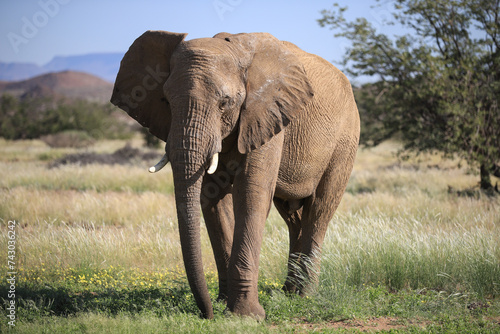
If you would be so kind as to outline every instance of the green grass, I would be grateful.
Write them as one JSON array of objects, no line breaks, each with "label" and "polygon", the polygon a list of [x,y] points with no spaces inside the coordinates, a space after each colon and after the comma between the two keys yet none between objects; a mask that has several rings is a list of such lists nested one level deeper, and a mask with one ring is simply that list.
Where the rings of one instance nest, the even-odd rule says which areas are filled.
[{"label": "green grass", "polygon": [[[462,189],[474,187],[478,179],[455,161],[441,161],[435,156],[424,156],[400,163],[394,156],[397,145],[390,142],[374,149],[360,151],[347,191],[328,231],[322,254],[322,268],[317,291],[306,298],[285,295],[281,290],[286,273],[288,235],[286,227],[276,211],[272,210],[265,229],[260,266],[259,296],[268,318],[261,322],[229,316],[223,304],[215,303],[215,320],[201,320],[183,272],[170,169],[151,176],[147,171],[148,163],[125,166],[65,166],[49,170],[49,163],[65,154],[79,152],[74,149],[51,149],[36,141],[0,142],[0,229],[0,253],[7,259],[7,220],[17,220],[16,257],[18,274],[16,283],[17,317],[16,328],[9,328],[6,319],[0,321],[0,332],[39,333],[236,333],[273,333],[389,331],[396,333],[500,333],[500,197],[487,197],[474,189],[471,197],[460,196],[447,188]],[[206,275],[212,299],[217,297],[217,274],[206,230],[202,226],[202,245]],[[96,143],[93,151],[110,153],[124,145],[120,140]],[[5,313],[8,286],[2,282],[0,290]]]},{"label": "green grass", "polygon": [[[221,331],[231,333],[233,326],[244,326],[244,332],[291,332],[306,325],[322,328],[328,328],[340,323],[347,327],[351,324],[362,322],[369,323],[370,319],[390,319],[395,325],[406,329],[413,326],[417,332],[431,326],[454,326],[458,323],[463,323],[459,329],[481,329],[485,332],[495,332],[495,324],[488,320],[500,311],[498,303],[489,300],[472,310],[467,307],[478,301],[474,296],[456,293],[450,294],[443,291],[405,289],[398,292],[390,291],[386,286],[370,284],[358,287],[340,281],[331,287],[323,283],[316,294],[306,298],[285,296],[279,289],[280,282],[261,279],[259,287],[261,291],[261,300],[268,313],[267,321],[259,323],[248,319],[239,319],[225,315],[223,303],[215,303],[216,318],[214,322],[199,320],[197,309],[182,271],[149,272],[142,270],[110,267],[106,269],[96,270],[88,268],[49,269],[43,264],[40,268],[24,271],[18,285],[18,316],[21,320],[17,329],[21,332],[34,332],[43,328],[48,333],[76,330],[91,333],[98,333],[108,326],[117,332],[128,332],[145,325],[144,332],[156,332],[161,328],[171,332],[184,332]],[[216,297],[217,278],[215,272],[208,272],[207,279],[212,298]]]}]

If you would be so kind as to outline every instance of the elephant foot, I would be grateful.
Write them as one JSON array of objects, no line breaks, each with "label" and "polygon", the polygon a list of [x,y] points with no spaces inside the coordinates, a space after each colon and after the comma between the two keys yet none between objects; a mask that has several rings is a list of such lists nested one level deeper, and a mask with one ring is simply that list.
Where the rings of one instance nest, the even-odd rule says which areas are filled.
[{"label": "elephant foot", "polygon": [[302,297],[310,293],[316,289],[318,282],[319,268],[315,266],[312,262],[308,256],[302,255],[305,259],[299,262],[300,261],[289,262],[291,263],[287,277],[284,285],[282,289],[285,293],[290,294],[298,295]]},{"label": "elephant foot", "polygon": [[285,283],[282,288],[282,289],[286,294],[293,295],[298,295],[302,297],[306,296],[307,295],[312,291],[314,290],[315,286],[314,282],[312,282],[308,280],[301,280],[296,278],[292,278],[288,277]]},{"label": "elephant foot", "polygon": [[304,275],[299,276],[294,273],[290,274],[290,272],[287,278],[282,288],[282,289],[286,294],[295,295],[303,295],[307,281],[304,277]]},{"label": "elephant foot", "polygon": [[283,285],[282,290],[284,293],[291,296],[292,295],[297,295],[301,297],[305,297],[307,294],[304,287],[300,287],[295,284],[289,283],[288,282]]},{"label": "elephant foot", "polygon": [[286,294],[288,294],[292,295],[300,293],[300,289],[296,286],[296,284],[291,283],[288,279],[283,286],[282,289]]},{"label": "elephant foot", "polygon": [[232,310],[230,309],[228,310],[232,313],[239,316],[253,318],[260,321],[265,319],[266,315],[264,308],[258,303],[257,304],[251,305],[245,305],[242,307],[233,308]]},{"label": "elephant foot", "polygon": [[266,315],[265,311],[258,301],[251,301],[247,299],[245,300],[238,300],[237,302],[233,303],[228,302],[228,308],[230,312],[236,315],[240,316],[249,317],[253,318],[257,320],[264,320]]}]

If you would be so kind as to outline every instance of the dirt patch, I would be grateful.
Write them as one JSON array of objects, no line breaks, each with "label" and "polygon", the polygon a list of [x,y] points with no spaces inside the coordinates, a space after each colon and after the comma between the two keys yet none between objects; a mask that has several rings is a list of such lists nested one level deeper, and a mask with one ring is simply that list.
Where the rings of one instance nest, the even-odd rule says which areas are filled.
[{"label": "dirt patch", "polygon": [[302,324],[301,327],[307,331],[311,331],[329,329],[356,329],[360,331],[369,333],[381,331],[387,331],[407,328],[410,326],[416,326],[424,328],[428,324],[424,321],[413,321],[387,317],[381,318],[374,318],[366,320],[350,319],[345,319],[319,324],[310,323]]},{"label": "dirt patch", "polygon": [[162,156],[160,153],[152,151],[143,151],[139,149],[131,147],[128,143],[123,147],[111,154],[100,154],[92,152],[79,153],[75,154],[70,154],[58,159],[50,164],[48,168],[55,168],[64,165],[74,164],[82,166],[92,164],[121,165],[132,164],[145,161],[156,160],[160,160]]},{"label": "dirt patch", "polygon": [[340,321],[329,323],[328,327],[333,328],[356,328],[366,332],[375,331],[398,329],[406,327],[407,325],[402,324],[400,319],[394,318],[373,318],[375,319],[363,320],[348,320]]}]

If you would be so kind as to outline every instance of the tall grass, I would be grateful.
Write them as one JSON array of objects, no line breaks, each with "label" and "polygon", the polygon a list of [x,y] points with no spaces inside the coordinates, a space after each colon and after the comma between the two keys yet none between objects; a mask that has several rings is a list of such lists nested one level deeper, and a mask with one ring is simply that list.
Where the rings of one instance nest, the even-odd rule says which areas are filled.
[{"label": "tall grass", "polygon": [[[472,212],[467,211],[470,221],[460,222],[464,208],[455,211],[456,216],[433,214],[429,215],[424,212],[410,212],[402,210],[399,215],[373,212],[368,208],[363,212],[340,212],[334,218],[326,236],[322,256],[322,265],[320,285],[328,288],[339,284],[360,287],[371,284],[386,286],[393,291],[405,289],[428,289],[462,294],[473,293],[481,297],[495,297],[500,295],[500,229],[496,209]],[[279,228],[276,216],[276,225],[268,228],[264,242],[262,265],[263,274],[272,279],[282,279],[285,272],[275,268],[285,268],[287,249],[286,227]]]},{"label": "tall grass", "polygon": [[390,290],[413,289],[431,289],[439,291],[444,290],[450,293],[465,293],[472,292],[484,297],[497,296],[500,292],[499,280],[500,274],[500,241],[498,228],[492,231],[484,226],[477,226],[466,231],[458,225],[455,231],[442,231],[437,228],[433,231],[429,231],[429,227],[415,220],[410,221],[403,219],[361,219],[355,215],[336,218],[328,236],[328,241],[323,252],[324,274],[324,284],[329,285],[345,281],[348,285],[359,286],[370,283],[387,286]]}]

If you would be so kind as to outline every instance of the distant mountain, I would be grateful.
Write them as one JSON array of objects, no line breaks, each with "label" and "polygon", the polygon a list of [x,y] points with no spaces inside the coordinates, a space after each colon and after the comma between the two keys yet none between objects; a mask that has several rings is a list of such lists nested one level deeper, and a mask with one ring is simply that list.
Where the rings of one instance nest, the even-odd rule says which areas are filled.
[{"label": "distant mountain", "polygon": [[123,57],[124,53],[111,53],[107,54],[93,54],[77,56],[56,57],[42,68],[50,72],[57,72],[67,70],[78,71],[85,72],[104,79],[110,82],[114,82],[119,68],[120,62]]},{"label": "distant mountain", "polygon": [[27,63],[0,63],[0,80],[11,81],[17,81],[27,79],[37,75],[43,74],[44,70],[43,68],[35,64]]},{"label": "distant mountain", "polygon": [[35,76],[51,72],[74,71],[86,72],[110,82],[114,82],[122,58],[125,53],[98,53],[94,54],[73,56],[60,56],[56,57],[46,64],[42,66],[30,63],[4,63],[0,62],[0,80],[9,81],[17,81],[29,79]]},{"label": "distant mountain", "polygon": [[83,99],[98,102],[108,102],[112,92],[113,84],[95,76],[83,72],[67,71],[62,72],[43,74],[27,80],[12,82],[0,82],[0,95],[7,93],[21,98],[34,97],[48,97],[72,99]]}]

